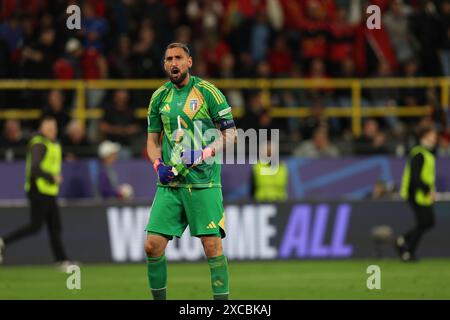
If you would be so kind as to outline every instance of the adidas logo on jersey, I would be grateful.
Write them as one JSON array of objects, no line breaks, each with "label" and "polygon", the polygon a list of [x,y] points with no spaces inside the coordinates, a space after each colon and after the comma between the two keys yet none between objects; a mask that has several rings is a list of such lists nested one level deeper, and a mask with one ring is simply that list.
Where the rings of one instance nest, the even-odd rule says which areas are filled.
[{"label": "adidas logo on jersey", "polygon": [[166,113],[170,112],[171,109],[169,105],[167,104],[162,108],[162,112],[168,112]]}]

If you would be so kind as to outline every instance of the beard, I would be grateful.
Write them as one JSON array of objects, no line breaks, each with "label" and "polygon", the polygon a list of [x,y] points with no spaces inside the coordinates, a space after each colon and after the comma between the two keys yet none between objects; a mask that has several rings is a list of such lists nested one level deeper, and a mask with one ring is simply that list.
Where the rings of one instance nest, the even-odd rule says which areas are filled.
[{"label": "beard", "polygon": [[175,70],[169,71],[171,72],[166,72],[170,80],[173,84],[177,85],[183,82],[185,79],[188,73],[188,70],[182,73],[181,72],[181,71],[177,69],[175,69],[179,71],[176,73],[172,72]]}]

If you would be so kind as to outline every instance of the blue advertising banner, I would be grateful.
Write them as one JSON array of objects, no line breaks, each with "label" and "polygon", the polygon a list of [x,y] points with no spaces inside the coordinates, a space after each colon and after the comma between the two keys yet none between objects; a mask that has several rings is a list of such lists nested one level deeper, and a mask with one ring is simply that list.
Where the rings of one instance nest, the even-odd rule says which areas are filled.
[{"label": "blue advertising banner", "polygon": [[[338,159],[309,159],[291,158],[285,159],[289,172],[288,199],[316,198],[333,199],[343,198],[356,199],[362,199],[371,192],[375,183],[380,180],[399,187],[405,159],[381,157]],[[66,162],[63,166],[63,175],[64,179],[59,197],[69,199],[79,199],[96,197],[97,191],[98,163],[96,159],[76,162]],[[128,183],[133,187],[135,198],[139,200],[151,200],[156,188],[156,177],[150,163],[145,160],[130,160],[117,162],[115,168],[120,183]],[[222,183],[224,199],[228,201],[250,200],[251,165],[246,164],[238,165],[222,165]],[[0,163],[0,199],[24,199],[25,195],[23,190],[25,167],[23,162],[15,163]],[[436,184],[438,192],[450,192],[450,159],[437,159],[437,175]]]}]

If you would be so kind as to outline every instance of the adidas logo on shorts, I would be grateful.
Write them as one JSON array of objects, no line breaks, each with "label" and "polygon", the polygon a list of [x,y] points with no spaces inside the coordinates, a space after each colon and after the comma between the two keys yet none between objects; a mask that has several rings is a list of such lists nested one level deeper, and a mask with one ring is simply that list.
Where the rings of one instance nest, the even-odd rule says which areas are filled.
[{"label": "adidas logo on shorts", "polygon": [[206,228],[207,229],[212,229],[217,228],[216,224],[215,224],[212,220]]}]

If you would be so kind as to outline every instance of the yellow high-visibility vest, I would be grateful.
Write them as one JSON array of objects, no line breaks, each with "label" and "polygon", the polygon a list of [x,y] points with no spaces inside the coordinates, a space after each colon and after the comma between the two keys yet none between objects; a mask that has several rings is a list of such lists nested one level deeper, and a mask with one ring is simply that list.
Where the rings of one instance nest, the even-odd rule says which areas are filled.
[{"label": "yellow high-visibility vest", "polygon": [[255,199],[258,201],[283,201],[287,199],[288,173],[287,167],[284,163],[280,163],[279,166],[278,171],[274,174],[267,175],[262,173],[262,168],[270,168],[270,165],[266,165],[258,163],[253,166],[253,172],[255,180]]},{"label": "yellow high-visibility vest", "polygon": [[[423,156],[424,160],[420,175],[422,181],[426,184],[430,186],[430,190],[432,193],[435,189],[435,155],[426,148],[424,146],[418,145],[411,150],[410,155],[410,160],[416,155],[420,153]],[[405,167],[402,179],[401,191],[401,195],[405,200],[409,199],[409,191],[411,172],[410,164],[409,160]],[[420,205],[424,206],[431,205],[433,201],[432,197],[428,194],[427,194],[422,190],[418,189],[415,193],[414,198],[415,202]]]},{"label": "yellow high-visibility vest", "polygon": [[[28,192],[31,186],[31,149],[36,144],[44,144],[46,148],[46,153],[40,164],[40,168],[44,171],[52,175],[59,175],[61,171],[62,154],[60,144],[52,141],[40,135],[37,135],[30,140],[28,147],[28,151],[26,159],[26,170],[25,191]],[[51,182],[39,176],[35,181],[38,192],[46,195],[55,196],[59,193],[59,184]]]}]

